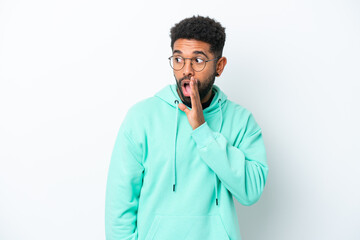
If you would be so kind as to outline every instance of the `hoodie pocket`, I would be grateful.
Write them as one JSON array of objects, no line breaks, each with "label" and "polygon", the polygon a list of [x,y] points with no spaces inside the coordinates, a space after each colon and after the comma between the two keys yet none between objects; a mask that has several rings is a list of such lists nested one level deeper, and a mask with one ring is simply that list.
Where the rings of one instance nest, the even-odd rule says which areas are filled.
[{"label": "hoodie pocket", "polygon": [[229,238],[222,222],[220,216],[216,215],[206,216],[163,216],[157,215],[154,220],[146,236],[145,240],[197,240],[201,239],[212,240],[229,240]]}]

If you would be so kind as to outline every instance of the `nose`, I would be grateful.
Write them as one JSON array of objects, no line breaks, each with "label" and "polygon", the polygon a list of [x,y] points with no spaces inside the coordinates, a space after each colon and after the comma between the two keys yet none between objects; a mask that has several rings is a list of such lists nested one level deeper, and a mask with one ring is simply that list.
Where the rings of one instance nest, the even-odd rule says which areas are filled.
[{"label": "nose", "polygon": [[183,75],[186,76],[194,76],[194,71],[191,65],[191,59],[186,59],[185,62],[185,64],[183,68]]}]

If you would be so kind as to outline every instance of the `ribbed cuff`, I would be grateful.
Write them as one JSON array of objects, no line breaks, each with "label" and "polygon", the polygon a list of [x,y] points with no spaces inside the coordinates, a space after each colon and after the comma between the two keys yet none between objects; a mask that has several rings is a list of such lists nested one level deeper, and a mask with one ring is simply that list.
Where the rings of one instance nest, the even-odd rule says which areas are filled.
[{"label": "ribbed cuff", "polygon": [[206,122],[204,123],[194,130],[193,131],[191,135],[199,148],[205,147],[207,145],[211,142],[215,140],[215,137],[213,132]]}]

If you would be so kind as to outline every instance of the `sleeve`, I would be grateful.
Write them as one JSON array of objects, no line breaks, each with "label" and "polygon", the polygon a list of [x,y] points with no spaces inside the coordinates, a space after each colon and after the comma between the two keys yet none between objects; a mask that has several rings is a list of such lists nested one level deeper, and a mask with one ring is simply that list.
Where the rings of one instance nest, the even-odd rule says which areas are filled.
[{"label": "sleeve", "polygon": [[244,130],[236,146],[232,146],[222,134],[214,131],[210,128],[206,122],[197,128],[193,130],[192,135],[202,160],[214,171],[222,183],[242,205],[248,206],[253,204],[258,201],[264,189],[268,171],[265,148],[262,136],[262,132],[251,113],[249,114]]},{"label": "sleeve", "polygon": [[141,145],[135,143],[124,129],[120,128],[116,139],[109,166],[106,190],[105,211],[105,232],[107,240],[137,240],[137,216],[138,202],[142,185],[143,175],[144,168],[142,164],[142,150]]}]

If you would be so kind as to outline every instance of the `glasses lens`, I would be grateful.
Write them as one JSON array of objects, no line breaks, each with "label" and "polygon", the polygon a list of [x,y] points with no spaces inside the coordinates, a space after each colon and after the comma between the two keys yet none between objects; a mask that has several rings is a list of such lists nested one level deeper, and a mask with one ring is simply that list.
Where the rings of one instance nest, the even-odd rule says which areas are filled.
[{"label": "glasses lens", "polygon": [[204,59],[200,58],[193,58],[192,61],[192,66],[195,71],[199,71],[198,72],[203,70],[205,66],[206,63]]},{"label": "glasses lens", "polygon": [[171,67],[175,70],[179,70],[183,68],[182,67],[184,66],[184,59],[182,57],[176,56],[172,56],[170,59],[170,63]]},{"label": "glasses lens", "polygon": [[[169,58],[170,66],[175,70],[180,70],[184,67],[185,63],[185,59],[179,56],[172,56]],[[206,62],[206,60],[202,58],[198,57],[191,59],[191,67],[192,67],[194,71],[200,72],[201,71],[205,68]]]}]

